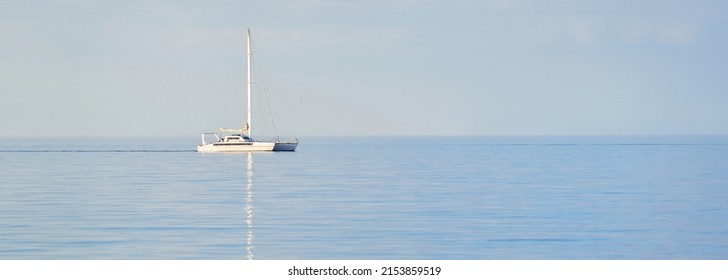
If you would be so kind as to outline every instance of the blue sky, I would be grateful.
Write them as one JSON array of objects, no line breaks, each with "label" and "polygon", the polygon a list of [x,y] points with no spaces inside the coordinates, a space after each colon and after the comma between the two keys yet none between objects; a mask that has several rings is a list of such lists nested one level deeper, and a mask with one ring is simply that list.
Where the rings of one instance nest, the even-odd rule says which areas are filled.
[{"label": "blue sky", "polygon": [[297,0],[278,1],[2,1],[0,11],[0,137],[39,136],[191,136],[223,126],[238,126],[243,117],[245,27],[251,27],[261,62],[270,77],[274,113],[286,112],[279,120],[298,136],[321,135],[565,135],[664,134],[728,134],[728,3],[723,1],[434,1],[416,0],[372,1]]}]

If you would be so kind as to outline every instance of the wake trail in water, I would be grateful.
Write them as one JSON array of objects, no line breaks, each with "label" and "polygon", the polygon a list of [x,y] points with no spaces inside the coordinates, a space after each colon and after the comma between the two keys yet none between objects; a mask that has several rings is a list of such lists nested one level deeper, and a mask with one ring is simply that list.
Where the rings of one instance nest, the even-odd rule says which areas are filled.
[{"label": "wake trail in water", "polygon": [[29,150],[0,150],[0,153],[164,153],[187,152],[195,152],[195,150],[181,149],[163,149],[159,150],[149,149],[70,149],[54,150],[50,149],[40,150]]}]

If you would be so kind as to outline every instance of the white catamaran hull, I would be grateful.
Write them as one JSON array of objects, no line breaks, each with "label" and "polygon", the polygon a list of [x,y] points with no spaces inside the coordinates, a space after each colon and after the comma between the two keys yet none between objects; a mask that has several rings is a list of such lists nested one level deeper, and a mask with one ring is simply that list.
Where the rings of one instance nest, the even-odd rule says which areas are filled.
[{"label": "white catamaran hull", "polygon": [[273,151],[277,143],[271,142],[255,142],[233,143],[218,142],[216,143],[210,143],[197,146],[197,152],[242,152],[265,151]]}]

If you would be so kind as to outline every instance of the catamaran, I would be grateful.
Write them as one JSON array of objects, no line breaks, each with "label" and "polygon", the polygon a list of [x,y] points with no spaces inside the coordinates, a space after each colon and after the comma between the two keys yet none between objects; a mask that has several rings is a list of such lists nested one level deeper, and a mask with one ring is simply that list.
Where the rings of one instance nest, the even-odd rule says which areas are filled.
[{"label": "catamaran", "polygon": [[197,147],[197,152],[240,152],[263,151],[295,151],[298,144],[298,138],[287,141],[281,140],[277,134],[275,140],[263,140],[259,141],[251,138],[252,122],[252,73],[251,68],[252,54],[251,32],[249,28],[247,30],[247,120],[241,129],[232,129],[220,128],[219,132],[203,132],[201,135],[202,141]]}]

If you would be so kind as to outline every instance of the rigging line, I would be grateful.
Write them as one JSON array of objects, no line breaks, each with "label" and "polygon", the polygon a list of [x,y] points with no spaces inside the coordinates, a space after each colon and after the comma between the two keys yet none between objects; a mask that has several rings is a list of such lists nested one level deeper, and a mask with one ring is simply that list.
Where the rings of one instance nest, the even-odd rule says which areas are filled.
[{"label": "rigging line", "polygon": [[270,103],[268,97],[267,89],[266,89],[263,77],[262,68],[260,61],[260,55],[254,42],[251,38],[250,42],[252,46],[252,51],[254,55],[252,58],[252,63],[257,71],[254,71],[254,76],[252,82],[260,79],[260,87],[263,92],[263,97],[265,98],[267,109],[272,126],[276,135],[274,136],[278,137],[278,135],[271,109]]},{"label": "rigging line", "polygon": [[[283,102],[280,101],[280,97],[275,94],[269,94],[263,82],[264,78],[270,82],[268,84],[271,90],[271,93],[280,92],[276,89],[276,85],[264,64],[265,59],[263,54],[257,46],[256,40],[250,40],[253,47],[254,56],[253,63],[258,71],[253,72],[259,77],[265,96],[271,121],[277,137],[279,137],[278,127],[276,125],[274,119],[274,111],[270,108],[275,107],[276,109],[275,115],[278,117],[282,117],[283,123],[285,127],[285,131],[289,131],[293,136],[297,135],[288,115]],[[278,124],[282,123],[280,118]],[[274,106],[270,106],[272,102]]]},{"label": "rigging line", "polygon": [[269,136],[271,131],[271,128],[266,128],[266,130],[258,134],[259,137],[257,137],[255,138],[262,139],[270,140],[273,136]]},{"label": "rigging line", "polygon": [[[285,108],[284,103],[280,101],[280,97],[275,94],[271,94],[272,103],[274,103],[279,110],[276,111],[278,117],[283,117],[283,123],[286,124],[286,128],[290,130],[291,133],[295,136],[296,134],[293,128],[292,124]],[[262,66],[263,74],[271,80],[270,75],[267,70],[264,66]],[[271,87],[273,87],[275,87],[275,83],[270,83]],[[274,88],[272,92],[279,92]]]},{"label": "rigging line", "polygon": [[[269,116],[276,138],[280,137],[279,135],[272,109],[270,104],[270,100],[266,84],[264,81],[264,77],[269,77],[267,70],[262,64],[262,59],[257,51],[255,51],[256,55],[256,59],[253,61],[255,66],[260,71],[256,71],[260,74],[256,78],[260,80],[261,88],[263,92],[267,107]],[[251,39],[251,43],[253,46],[253,50],[257,49],[255,43]]]},{"label": "rigging line", "polygon": [[262,76],[261,78],[261,86],[263,90],[266,103],[273,128],[276,138],[280,137],[279,136],[278,131],[276,127],[271,108],[266,87],[263,81]]},{"label": "rigging line", "polygon": [[223,121],[223,127],[239,127],[241,122],[245,124],[245,118],[244,111],[241,115],[240,107],[245,105],[245,100],[244,96],[245,90],[245,58],[246,52],[243,44],[242,51],[235,51],[234,54],[227,54],[221,57],[226,61],[230,60],[232,62],[230,66],[226,67],[221,67],[221,69],[230,69],[223,74],[214,76],[219,80],[216,87],[210,88],[217,93],[211,94],[214,98],[215,104],[219,104],[217,113]]},{"label": "rigging line", "polygon": [[[271,98],[268,105],[270,109],[271,107],[270,103],[274,103],[275,107],[277,108],[276,112],[276,116],[283,118],[283,122],[286,126],[286,129],[290,131],[293,135],[293,136],[297,135],[293,127],[289,117],[282,102],[280,101],[280,97],[275,94],[269,94],[266,90],[266,98]],[[265,77],[271,81],[269,84],[271,88],[272,92],[279,92],[275,88],[276,84],[272,81],[272,77],[269,73],[267,69],[262,62],[264,59],[262,55],[258,54],[257,59],[255,65],[259,69],[261,80]],[[271,116],[272,123],[274,119],[273,117],[274,111],[269,109],[269,112]],[[278,137],[278,132],[276,127],[276,133]],[[259,64],[258,61],[262,61]]]}]

